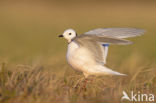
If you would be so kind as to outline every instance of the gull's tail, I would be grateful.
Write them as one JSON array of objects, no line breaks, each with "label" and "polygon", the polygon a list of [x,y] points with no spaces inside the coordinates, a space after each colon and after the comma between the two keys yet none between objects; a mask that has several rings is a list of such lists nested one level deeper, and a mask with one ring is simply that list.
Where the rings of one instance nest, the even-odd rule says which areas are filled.
[{"label": "gull's tail", "polygon": [[110,72],[113,74],[111,75],[117,75],[122,76],[126,76],[128,75],[124,74],[114,71]]},{"label": "gull's tail", "polygon": [[113,75],[124,76],[128,76],[125,74],[123,74],[112,70],[102,65],[98,65],[97,69],[96,67],[96,73],[97,71],[99,75],[100,74]]}]

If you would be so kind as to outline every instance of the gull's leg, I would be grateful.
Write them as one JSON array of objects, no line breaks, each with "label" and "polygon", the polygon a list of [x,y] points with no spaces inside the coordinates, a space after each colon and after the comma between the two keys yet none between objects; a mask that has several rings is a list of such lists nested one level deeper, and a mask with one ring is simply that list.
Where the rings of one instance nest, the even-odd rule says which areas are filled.
[{"label": "gull's leg", "polygon": [[84,80],[83,89],[86,90],[86,87],[88,82],[88,78],[85,78]]},{"label": "gull's leg", "polygon": [[[82,89],[86,90],[86,87],[88,79],[87,78],[89,75],[85,73],[83,73],[84,75],[84,77],[79,79],[75,85],[74,86],[75,90],[76,89],[80,88],[80,90],[84,90]],[[82,86],[81,84],[82,82]]]},{"label": "gull's leg", "polygon": [[104,64],[106,64],[106,59],[108,54],[108,50],[109,44],[103,44],[104,48]]},{"label": "gull's leg", "polygon": [[80,78],[74,86],[74,88],[76,88],[77,90],[78,86],[80,86],[80,84],[84,78]]},{"label": "gull's leg", "polygon": [[84,76],[84,80],[83,83],[84,81],[82,89],[86,90],[86,87],[88,82],[88,78],[89,74],[85,73],[83,73],[85,77]]}]

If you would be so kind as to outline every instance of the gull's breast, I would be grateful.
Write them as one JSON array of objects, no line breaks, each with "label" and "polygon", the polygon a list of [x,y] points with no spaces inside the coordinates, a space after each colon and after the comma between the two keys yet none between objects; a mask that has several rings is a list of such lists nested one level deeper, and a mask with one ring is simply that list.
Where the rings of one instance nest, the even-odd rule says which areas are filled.
[{"label": "gull's breast", "polygon": [[88,66],[94,62],[92,56],[91,56],[89,51],[87,51],[89,50],[83,47],[79,47],[79,45],[77,43],[73,42],[72,42],[68,45],[67,56],[67,60],[70,65],[75,69],[82,72],[87,70],[84,69],[87,69],[87,65]]}]

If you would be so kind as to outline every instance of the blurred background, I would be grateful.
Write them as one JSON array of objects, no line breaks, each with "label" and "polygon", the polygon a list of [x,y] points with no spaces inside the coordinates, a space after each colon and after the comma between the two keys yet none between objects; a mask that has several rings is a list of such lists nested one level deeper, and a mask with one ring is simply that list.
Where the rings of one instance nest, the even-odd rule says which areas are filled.
[{"label": "blurred background", "polygon": [[[156,0],[0,0],[0,103],[53,103],[51,102],[60,103],[121,103],[121,99],[123,90],[130,94],[131,90],[137,93],[143,94],[156,93],[156,43]],[[134,44],[125,46],[121,45],[111,45],[109,50],[107,62],[108,67],[114,70],[129,75],[125,77],[110,77],[104,76],[97,78],[93,76],[93,81],[91,81],[87,84],[87,88],[83,88],[83,75],[74,71],[66,62],[67,41],[62,38],[58,38],[58,35],[62,34],[66,29],[72,28],[76,30],[77,34],[81,34],[95,28],[110,28],[113,27],[129,27],[145,29],[146,31],[144,36],[133,38],[127,38],[135,43]]]},{"label": "blurred background", "polygon": [[133,53],[140,55],[153,62],[156,60],[156,47],[155,49],[156,41],[156,2],[153,0],[107,0],[46,0],[1,0],[0,3],[0,61],[5,61],[13,63],[30,63],[35,60],[41,60],[45,62],[49,61],[49,59],[51,63],[54,59],[59,61],[60,59],[65,61],[65,57],[67,45],[67,42],[63,39],[58,38],[57,36],[62,33],[65,29],[72,28],[76,30],[79,35],[89,30],[97,28],[122,27],[131,27],[145,29],[146,31],[145,35],[141,37],[133,38],[128,39],[134,41],[134,45],[124,46],[118,46],[114,45],[110,47],[110,53],[109,51],[108,61],[118,62],[122,61]]}]

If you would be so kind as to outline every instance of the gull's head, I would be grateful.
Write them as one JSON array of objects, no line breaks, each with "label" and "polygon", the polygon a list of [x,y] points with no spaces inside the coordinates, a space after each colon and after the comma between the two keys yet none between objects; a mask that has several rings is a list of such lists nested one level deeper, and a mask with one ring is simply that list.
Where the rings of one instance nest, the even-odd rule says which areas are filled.
[{"label": "gull's head", "polygon": [[77,35],[75,31],[76,30],[70,29],[68,29],[64,31],[62,35],[59,35],[59,37],[63,37],[69,42],[71,42]]}]

